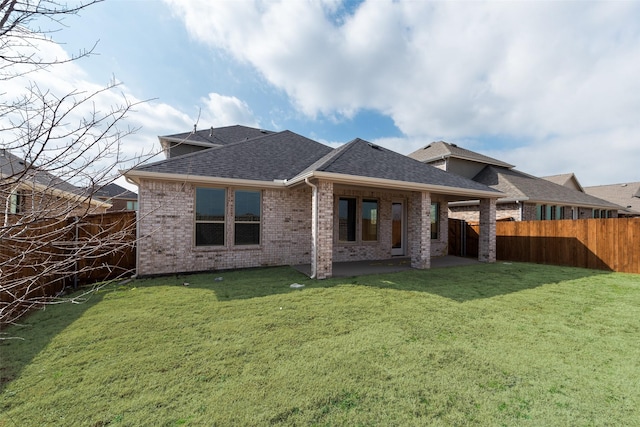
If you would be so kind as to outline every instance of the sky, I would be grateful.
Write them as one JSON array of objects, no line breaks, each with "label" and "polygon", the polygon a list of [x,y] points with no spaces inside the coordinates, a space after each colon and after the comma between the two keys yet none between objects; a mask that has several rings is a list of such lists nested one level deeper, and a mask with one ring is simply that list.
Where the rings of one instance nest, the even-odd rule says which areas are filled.
[{"label": "sky", "polygon": [[51,36],[60,43],[58,57],[74,54],[97,43],[94,55],[31,78],[54,91],[105,85],[114,78],[121,83],[116,92],[97,101],[106,109],[121,96],[133,102],[142,101],[128,117],[126,123],[141,129],[124,140],[124,150],[130,153],[159,149],[157,136],[213,127],[239,124],[277,131],[286,129],[335,147],[358,137],[407,155],[433,141],[443,140],[515,165],[517,169],[540,177],[573,172],[583,186],[640,181],[640,1],[591,2],[566,1],[435,2],[411,0],[318,1],[180,0],[106,0],[65,19],[65,27]]}]

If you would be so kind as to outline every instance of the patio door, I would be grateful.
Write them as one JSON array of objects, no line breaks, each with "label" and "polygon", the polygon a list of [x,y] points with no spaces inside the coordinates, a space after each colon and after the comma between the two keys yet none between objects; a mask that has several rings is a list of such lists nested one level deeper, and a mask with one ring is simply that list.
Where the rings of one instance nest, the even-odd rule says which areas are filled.
[{"label": "patio door", "polygon": [[391,256],[402,256],[406,254],[405,245],[405,209],[405,205],[403,201],[393,201],[392,206],[392,242]]}]

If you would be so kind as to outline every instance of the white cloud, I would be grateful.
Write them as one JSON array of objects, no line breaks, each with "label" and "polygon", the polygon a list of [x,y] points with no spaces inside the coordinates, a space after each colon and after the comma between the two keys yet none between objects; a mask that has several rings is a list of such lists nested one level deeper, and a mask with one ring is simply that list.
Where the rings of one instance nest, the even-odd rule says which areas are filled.
[{"label": "white cloud", "polygon": [[[559,173],[588,163],[582,170],[605,178],[606,171],[617,166],[603,164],[601,154],[603,141],[608,141],[607,150],[615,149],[610,141],[619,141],[612,157],[633,172],[628,155],[638,160],[638,115],[640,111],[640,31],[640,2],[433,2],[366,0],[352,13],[335,17],[342,9],[341,2],[259,1],[214,2],[165,0],[182,19],[194,38],[252,65],[274,86],[286,92],[298,109],[311,117],[320,114],[350,117],[360,109],[375,110],[390,116],[408,139],[392,142],[397,151],[405,152],[432,137],[454,141],[488,140],[499,135],[504,155],[532,163],[535,158],[540,169],[561,168],[547,173]],[[550,160],[545,154],[563,156],[561,161]]]},{"label": "white cloud", "polygon": [[[28,96],[34,86],[49,100],[68,98],[56,114],[65,113],[64,117],[57,116],[58,121],[55,126],[48,125],[52,131],[46,146],[46,153],[50,157],[64,149],[75,138],[67,134],[77,128],[85,120],[91,120],[92,114],[96,113],[98,118],[119,108],[127,103],[136,104],[126,116],[115,125],[117,129],[125,133],[130,129],[140,129],[122,139],[119,152],[119,163],[114,154],[96,157],[100,149],[106,146],[102,143],[96,144],[83,155],[84,161],[93,163],[87,171],[96,176],[105,168],[115,165],[117,169],[132,165],[132,161],[123,161],[123,159],[135,159],[141,155],[159,151],[156,135],[176,132],[177,129],[187,129],[192,121],[187,116],[171,106],[154,101],[144,102],[137,98],[127,86],[121,84],[109,90],[103,90],[109,82],[96,83],[90,80],[78,62],[71,61],[54,65],[50,67],[3,81],[0,97],[0,105],[7,106],[20,97]],[[19,133],[25,130],[24,126],[16,131],[11,131],[10,119],[17,123],[29,112],[21,109],[13,113],[3,113],[0,119],[0,128],[5,129],[0,136],[0,142],[4,148],[14,149],[16,155],[22,155],[20,148],[21,140],[13,142]],[[21,47],[26,53],[38,52],[44,59],[56,58],[63,61],[70,57],[59,44],[34,40],[32,46]],[[18,74],[29,67],[22,65],[16,65],[4,69]],[[86,185],[86,180],[82,182],[56,171],[61,178],[70,180],[76,185]],[[105,126],[97,126],[93,133],[98,134]],[[32,120],[38,121],[38,115],[31,112]],[[46,121],[50,121],[53,116],[49,110]],[[73,152],[78,153],[83,149],[78,146]]]},{"label": "white cloud", "polygon": [[205,108],[201,112],[199,123],[199,128],[211,126],[216,127],[238,124],[255,127],[260,127],[253,113],[247,103],[235,97],[225,96],[215,93],[209,93],[208,97],[201,100]]}]

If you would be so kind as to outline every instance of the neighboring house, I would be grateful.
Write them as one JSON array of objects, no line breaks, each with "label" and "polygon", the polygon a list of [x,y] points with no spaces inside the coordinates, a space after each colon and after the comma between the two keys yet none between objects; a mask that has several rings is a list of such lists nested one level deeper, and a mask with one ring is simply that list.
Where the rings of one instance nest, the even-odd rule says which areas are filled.
[{"label": "neighboring house", "polygon": [[3,209],[0,214],[3,218],[3,223],[12,222],[18,217],[34,219],[57,217],[63,218],[91,213],[104,213],[111,205],[88,196],[85,191],[35,166],[29,164],[24,160],[4,149],[0,149],[0,196],[3,203]]},{"label": "neighboring house", "polygon": [[618,216],[623,217],[640,217],[640,182],[624,183],[616,184],[585,187],[585,192],[591,195],[618,204],[623,208],[618,211]]},{"label": "neighboring house", "polygon": [[568,173],[543,177],[541,178],[554,183],[580,192],[585,193],[584,189],[578,180],[574,173]]},{"label": "neighboring house", "polygon": [[[598,217],[616,217],[619,208],[616,204],[595,197],[581,191],[581,186],[573,174],[553,177],[549,180],[536,177],[516,170],[513,165],[439,140],[409,154],[409,157],[449,172],[457,174],[502,192],[507,195],[497,201],[497,220],[514,220],[518,221],[533,220],[580,219]],[[478,201],[449,202],[449,217],[474,222],[479,220]]]},{"label": "neighboring house", "polygon": [[107,212],[124,211],[136,211],[138,207],[137,194],[114,183],[111,183],[93,192],[96,199],[112,204],[111,205]]},{"label": "neighboring house", "polygon": [[[410,257],[413,268],[430,268],[430,256],[445,255],[448,249],[447,202],[478,199],[482,213],[480,229],[479,260],[495,262],[495,202],[503,194],[482,184],[432,167],[363,140],[356,139],[335,149],[289,131],[273,132],[239,126],[208,130],[205,140],[232,130],[241,138],[234,142],[229,139],[208,149],[201,137],[197,136],[196,152],[175,157],[175,146],[168,145],[169,159],[137,167],[124,175],[139,186],[139,210],[138,275],[145,275],[279,265],[311,264],[312,277],[320,279],[332,276],[332,262],[387,259],[393,256]],[[182,145],[195,137],[182,134],[175,138]],[[169,137],[161,137],[160,141],[171,142]]]}]

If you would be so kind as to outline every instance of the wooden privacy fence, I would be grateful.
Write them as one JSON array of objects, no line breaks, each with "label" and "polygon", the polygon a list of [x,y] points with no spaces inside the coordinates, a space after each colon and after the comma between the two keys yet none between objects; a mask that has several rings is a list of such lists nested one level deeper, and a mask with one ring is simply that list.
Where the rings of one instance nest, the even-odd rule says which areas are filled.
[{"label": "wooden privacy fence", "polygon": [[[515,261],[580,267],[632,273],[640,273],[640,218],[615,218],[605,219],[534,221],[518,221],[496,222],[496,251],[497,259],[507,261]],[[466,224],[466,236],[478,236],[479,226]],[[475,252],[477,257],[477,242]],[[474,255],[467,252],[467,256]]]},{"label": "wooden privacy fence", "polygon": [[5,227],[0,235],[0,266],[2,270],[0,278],[0,313],[14,306],[17,301],[31,302],[40,298],[54,296],[66,287],[97,282],[133,274],[136,262],[136,212],[116,212],[73,218],[44,220],[20,226]]}]

